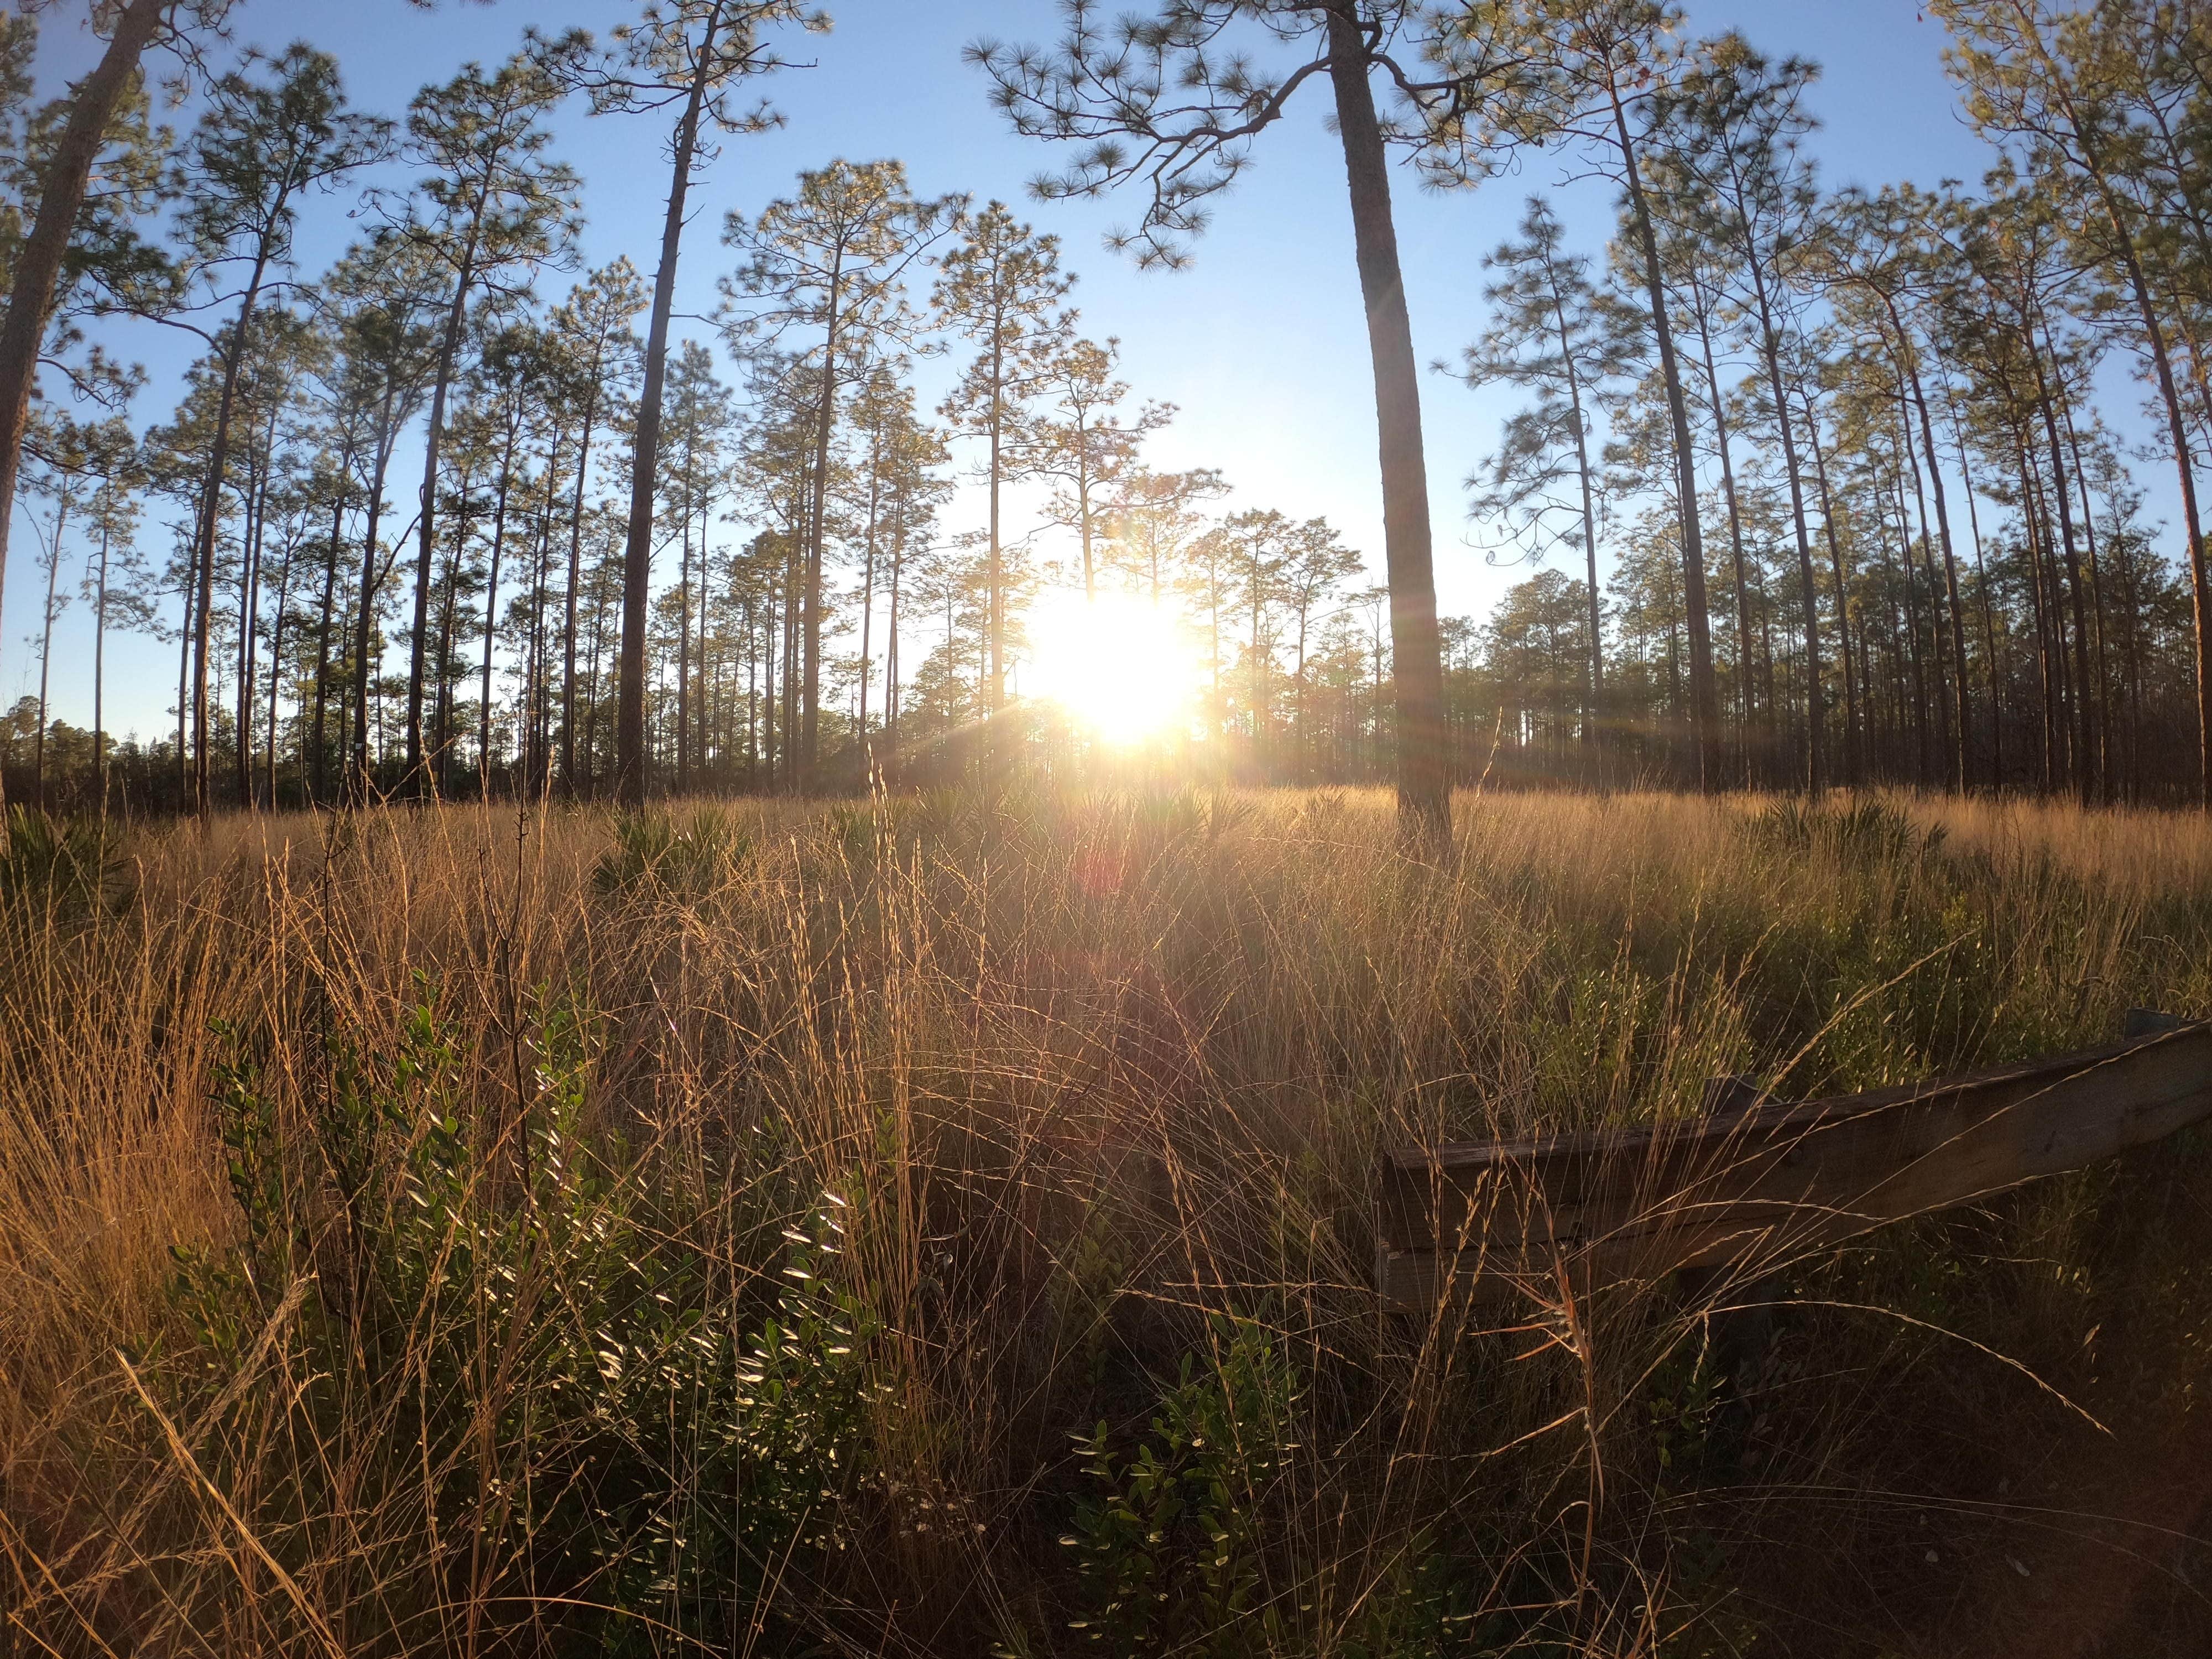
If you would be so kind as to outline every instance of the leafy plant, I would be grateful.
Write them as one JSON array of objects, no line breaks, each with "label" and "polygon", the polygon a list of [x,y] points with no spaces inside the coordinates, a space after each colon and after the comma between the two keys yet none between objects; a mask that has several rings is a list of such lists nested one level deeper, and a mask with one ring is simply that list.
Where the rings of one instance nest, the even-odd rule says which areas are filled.
[{"label": "leafy plant", "polygon": [[119,908],[130,896],[130,869],[117,834],[98,817],[58,818],[40,811],[17,805],[9,807],[0,828],[0,899],[30,907],[44,918],[74,919]]},{"label": "leafy plant", "polygon": [[1754,839],[1776,850],[1792,852],[1821,849],[1852,863],[1870,867],[1905,867],[1941,848],[1948,836],[1940,824],[1921,831],[1900,808],[1877,797],[1858,795],[1837,806],[1792,797],[1772,804],[1751,822]]},{"label": "leafy plant", "polygon": [[1223,1653],[1258,1650],[1276,1622],[1274,1612],[1260,1608],[1267,1499],[1295,1443],[1291,1411],[1298,1397],[1296,1374],[1278,1343],[1255,1326],[1222,1316],[1212,1322],[1213,1363],[1200,1370],[1189,1352],[1135,1448],[1118,1453],[1108,1423],[1075,1441],[1091,1489],[1076,1506],[1072,1531],[1061,1541],[1073,1552],[1085,1611],[1070,1626],[1115,1655],[1193,1649]]},{"label": "leafy plant", "polygon": [[592,887],[603,896],[653,896],[684,902],[696,902],[727,880],[751,849],[750,834],[731,815],[717,809],[702,808],[680,826],[671,815],[656,811],[626,813],[615,818],[615,847],[599,860],[593,871]]},{"label": "leafy plant", "polygon": [[[784,1573],[845,1547],[843,1503],[866,1466],[875,1317],[836,1277],[850,1199],[824,1194],[793,1223],[743,1228],[765,1247],[750,1265],[720,1259],[699,1242],[692,1218],[648,1206],[583,1126],[599,1022],[575,997],[537,996],[530,1093],[514,1118],[494,1116],[471,1087],[471,1055],[427,978],[390,1039],[374,1047],[333,1038],[317,1104],[291,1110],[244,1033],[220,1027],[213,1102],[242,1235],[237,1252],[179,1251],[170,1299],[193,1339],[171,1357],[170,1389],[198,1396],[222,1391],[280,1290],[313,1272],[295,1333],[297,1432],[334,1454],[294,1477],[316,1484],[343,1468],[349,1489],[300,1492],[303,1514],[384,1503],[422,1505],[428,1536],[461,1536],[595,1608],[597,1639],[618,1650],[645,1625],[726,1632],[730,1608],[762,1609]],[[368,1443],[351,1441],[364,1419],[381,1426]],[[452,1564],[429,1560],[426,1591]]]}]

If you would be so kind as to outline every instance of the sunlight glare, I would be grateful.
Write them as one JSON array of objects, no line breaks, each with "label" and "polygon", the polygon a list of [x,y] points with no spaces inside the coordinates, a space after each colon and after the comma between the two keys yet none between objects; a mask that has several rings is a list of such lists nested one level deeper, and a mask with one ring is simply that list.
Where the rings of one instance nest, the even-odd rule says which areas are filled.
[{"label": "sunlight glare", "polygon": [[1080,592],[1054,590],[1040,596],[1028,619],[1029,651],[1021,674],[1026,694],[1057,704],[1069,717],[1109,744],[1135,746],[1158,738],[1188,733],[1197,683],[1197,653],[1175,612],[1133,594],[1103,593],[1088,601]]}]

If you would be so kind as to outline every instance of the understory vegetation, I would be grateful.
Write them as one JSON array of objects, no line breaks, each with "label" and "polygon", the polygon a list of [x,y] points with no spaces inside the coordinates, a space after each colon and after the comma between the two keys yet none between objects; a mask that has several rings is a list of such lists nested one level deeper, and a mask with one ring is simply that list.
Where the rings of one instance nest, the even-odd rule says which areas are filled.
[{"label": "understory vegetation", "polygon": [[[9,1650],[64,1654],[449,1654],[1927,1655],[2194,1652],[2212,1634],[2203,1388],[2212,1380],[2212,1146],[2196,1133],[1969,1210],[1889,1228],[1757,1285],[1621,1285],[1577,1302],[1421,1317],[1377,1310],[1372,1170],[1386,1147],[1692,1114],[1715,1075],[1807,1098],[2106,1042],[2130,1006],[2212,1015],[2212,833],[2200,817],[1975,800],[1461,797],[1452,860],[1405,860],[1384,794],[1009,786],[821,805],[676,805],[653,814],[464,806],[101,830],[14,817],[0,866],[0,1610]],[[1724,1352],[1712,1306],[1774,1303],[1762,1340]]]}]

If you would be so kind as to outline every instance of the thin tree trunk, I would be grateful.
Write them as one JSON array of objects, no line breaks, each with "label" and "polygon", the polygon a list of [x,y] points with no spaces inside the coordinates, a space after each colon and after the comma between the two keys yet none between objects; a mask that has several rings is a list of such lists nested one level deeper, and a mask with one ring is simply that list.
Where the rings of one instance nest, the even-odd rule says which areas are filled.
[{"label": "thin tree trunk", "polygon": [[1823,730],[1825,719],[1818,621],[1817,593],[1800,471],[1781,369],[1779,338],[1769,312],[1763,277],[1754,269],[1771,392],[1773,398],[1791,505],[1802,593],[1808,744],[1806,783],[1808,793],[1818,797],[1826,787]]},{"label": "thin tree trunk", "polygon": [[295,559],[294,551],[287,551],[280,577],[272,633],[268,682],[268,708],[264,762],[264,793],[270,810],[276,809],[276,788],[277,723],[283,659],[283,654],[287,607]]},{"label": "thin tree trunk", "polygon": [[104,725],[104,646],[106,629],[108,577],[110,550],[110,527],[104,519],[100,536],[95,605],[95,635],[93,696],[93,739],[94,785],[100,814],[104,818],[107,807],[107,776]]},{"label": "thin tree trunk", "polygon": [[1450,811],[1440,652],[1418,375],[1391,209],[1386,153],[1375,109],[1364,36],[1352,7],[1344,3],[1328,10],[1331,74],[1347,176],[1357,254],[1375,376],[1393,644],[1393,675],[1400,818],[1408,838],[1429,852],[1440,852],[1450,844]]},{"label": "thin tree trunk", "polygon": [[1849,618],[1848,584],[1819,431],[1819,422],[1808,404],[1806,428],[1814,463],[1815,478],[1823,519],[1823,532],[1831,557],[1838,611],[1837,630],[1844,698],[1844,716],[1843,782],[1854,786],[1859,782],[1863,762],[1860,749],[1858,710],[1853,676],[1853,658]]},{"label": "thin tree trunk", "polygon": [[1737,626],[1739,699],[1743,769],[1741,781],[1747,788],[1754,783],[1752,734],[1759,706],[1754,687],[1748,580],[1741,528],[1740,504],[1734,476],[1727,421],[1709,329],[1700,324],[1698,334],[1721,468],[1724,499],[1728,511]]},{"label": "thin tree trunk", "polygon": [[[1935,574],[1927,499],[1922,470],[1912,437],[1910,398],[1905,378],[1901,373],[1899,380],[1900,453],[1911,478],[1919,526],[1923,560],[1928,569],[1930,602],[1935,610],[1930,620],[1930,644],[1936,668],[1938,697],[1942,696],[1946,672],[1942,586]],[[1943,745],[1953,759],[1954,775],[1963,776],[1963,732]],[[1948,704],[1939,704],[1936,711],[1950,738]],[[1964,679],[1963,658],[1952,665],[1959,679]],[[1936,464],[1931,453],[1928,471],[1933,471]],[[1911,546],[1908,541],[1906,552],[1909,563]],[[1922,717],[1926,720],[1929,712],[1923,708]],[[1958,634],[1954,616],[1953,635]],[[1950,593],[1955,604],[1955,585]]]},{"label": "thin tree trunk", "polygon": [[690,620],[691,568],[691,459],[695,447],[687,442],[685,489],[680,539],[675,737],[675,782],[679,796],[690,787],[689,751],[690,703]]},{"label": "thin tree trunk", "polygon": [[1005,698],[1004,634],[1004,573],[1001,537],[1002,431],[1003,421],[1003,325],[994,329],[991,410],[989,417],[988,499],[988,711],[994,715],[1003,705]]},{"label": "thin tree trunk", "polygon": [[492,720],[491,680],[497,621],[497,604],[507,505],[513,475],[513,458],[517,433],[510,428],[495,501],[495,520],[489,572],[479,706],[479,752],[480,793],[489,802],[491,791]]},{"label": "thin tree trunk", "polygon": [[1710,617],[1698,503],[1694,449],[1665,295],[1659,251],[1622,100],[1616,84],[1607,88],[1632,216],[1643,256],[1648,298],[1661,362],[1677,462],[1676,488],[1681,530],[1685,621],[1689,655],[1689,683],[1695,768],[1701,787],[1718,787],[1718,708],[1710,637]]},{"label": "thin tree trunk", "polygon": [[1942,548],[1953,653],[1954,662],[1955,737],[1954,753],[1954,787],[1962,794],[1968,786],[1968,735],[1971,730],[1971,710],[1962,607],[1953,536],[1948,513],[1948,501],[1929,408],[1916,361],[1916,350],[1893,304],[1890,307],[1891,320],[1899,339],[1900,356],[1912,401],[1917,410]]},{"label": "thin tree trunk", "polygon": [[4,319],[0,319],[0,585],[4,585],[9,531],[20,474],[21,447],[46,327],[57,301],[57,286],[94,166],[112,120],[165,13],[176,0],[131,0],[115,21],[113,32],[98,64],[78,85],[40,189],[40,201],[28,234],[19,247]]},{"label": "thin tree trunk", "polygon": [[2094,704],[2098,711],[2096,763],[2105,799],[2109,803],[2113,798],[2115,781],[2111,769],[2112,721],[2108,699],[2111,684],[2107,664],[2106,609],[2091,496],[2069,405],[2062,409],[2068,453],[2071,456],[2075,483],[2081,501],[2094,663]]},{"label": "thin tree trunk", "polygon": [[1983,544],[1979,534],[1978,507],[1963,427],[1959,421],[1956,408],[1947,390],[1947,411],[1951,415],[1974,551],[1977,583],[1984,635],[1990,689],[1991,741],[1990,781],[1992,789],[2001,791],[2003,786],[2002,738],[2002,684],[2000,670],[2008,677],[2008,665],[2001,665],[1994,619],[1993,601]]},{"label": "thin tree trunk", "polygon": [[2078,735],[2075,786],[2084,805],[2094,799],[2096,786],[2094,773],[2096,709],[2089,658],[2090,648],[2082,572],[2075,544],[2063,452],[2049,389],[2044,385],[2039,363],[2039,405],[2053,469],[2052,500],[2058,520],[2064,569],[2075,627],[2075,680],[2077,690],[2076,722]]},{"label": "thin tree trunk", "polygon": [[[1570,330],[1551,261],[1547,258],[1546,270],[1553,302],[1553,313],[1574,420],[1577,477],[1582,501],[1587,588],[1589,644],[1583,741],[1586,752],[1597,756],[1597,722],[1603,696],[1603,657],[1595,508],[1582,389],[1571,348]],[[1300,718],[1303,724],[1304,617],[1302,612],[1300,655],[1301,702]]]},{"label": "thin tree trunk", "polygon": [[34,739],[34,790],[36,805],[42,812],[47,806],[45,754],[48,720],[51,647],[55,619],[58,577],[69,503],[65,480],[58,501],[53,537],[49,550],[48,577],[42,622],[37,726]]},{"label": "thin tree trunk", "polygon": [[[434,580],[435,502],[437,478],[447,403],[474,273],[475,235],[474,229],[458,270],[455,293],[449,308],[435,372],[425,444],[424,471],[421,489],[413,624],[410,638],[406,735],[406,792],[415,799],[436,791],[425,763],[422,719],[430,593]],[[479,219],[484,205],[480,197],[477,209]]]},{"label": "thin tree trunk", "polygon": [[815,787],[818,761],[821,635],[830,451],[836,416],[839,333],[841,321],[842,243],[833,256],[827,280],[827,307],[822,385],[815,435],[805,573],[802,712],[799,764],[803,789]]},{"label": "thin tree trunk", "polygon": [[621,647],[618,662],[616,779],[616,798],[623,807],[636,809],[644,802],[646,781],[644,699],[645,651],[650,584],[653,503],[667,342],[684,210],[714,43],[720,24],[721,5],[710,11],[695,60],[698,66],[675,135],[673,163],[647,345],[643,386],[635,429],[630,505],[623,569]]},{"label": "thin tree trunk", "polygon": [[[856,732],[865,766],[872,773],[872,766],[869,766],[866,716],[871,674],[872,606],[879,513],[881,474],[879,455],[871,454],[868,509],[864,545],[864,574]],[[880,432],[873,441],[879,450]]]},{"label": "thin tree trunk", "polygon": [[312,805],[327,800],[327,696],[331,663],[331,639],[338,564],[340,559],[343,517],[346,502],[345,469],[350,463],[350,456],[341,457],[340,484],[336,495],[319,608],[316,671],[313,696],[313,742]]},{"label": "thin tree trunk", "polygon": [[253,313],[265,272],[267,250],[265,246],[255,263],[229,337],[196,542],[198,602],[194,623],[194,811],[204,817],[210,809],[207,722],[208,665],[215,545],[238,380],[246,356]]},{"label": "thin tree trunk", "polygon": [[356,653],[356,660],[352,773],[349,792],[356,805],[366,805],[371,797],[373,780],[370,760],[370,700],[376,665],[372,657],[375,599],[377,536],[383,494],[393,440],[392,422],[398,388],[395,380],[387,376],[380,412],[365,529]]},{"label": "thin tree trunk", "polygon": [[2041,693],[2043,786],[2045,793],[2057,787],[2061,776],[2060,744],[2064,725],[2058,704],[2058,677],[2056,665],[2063,647],[2054,643],[2049,592],[2045,581],[2043,544],[2047,541],[2024,432],[2014,435],[2033,611],[2037,632],[2039,687]]}]

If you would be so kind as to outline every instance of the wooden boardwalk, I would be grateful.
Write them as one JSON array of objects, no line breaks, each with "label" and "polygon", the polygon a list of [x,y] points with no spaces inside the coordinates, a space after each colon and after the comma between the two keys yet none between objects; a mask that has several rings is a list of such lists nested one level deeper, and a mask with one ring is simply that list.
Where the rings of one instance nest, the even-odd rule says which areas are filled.
[{"label": "wooden boardwalk", "polygon": [[1608,1279],[1652,1279],[1683,1267],[1723,1267],[1755,1275],[1887,1222],[1969,1203],[2037,1177],[2075,1169],[2212,1117],[2212,1022],[2161,1029],[2104,1048],[1901,1088],[1787,1105],[1754,1098],[1696,1118],[1647,1127],[1391,1152],[1382,1160],[1377,1279],[1385,1304],[1415,1309],[1524,1287],[1542,1296]]}]

